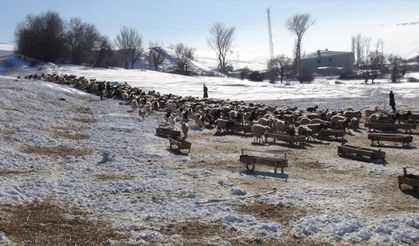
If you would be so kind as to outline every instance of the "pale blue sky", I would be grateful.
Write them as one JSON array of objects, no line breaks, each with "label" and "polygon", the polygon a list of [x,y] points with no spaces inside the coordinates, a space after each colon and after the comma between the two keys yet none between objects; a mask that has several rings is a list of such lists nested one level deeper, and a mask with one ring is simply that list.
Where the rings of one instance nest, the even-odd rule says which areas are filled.
[{"label": "pale blue sky", "polygon": [[197,49],[200,55],[212,55],[207,45],[208,30],[214,22],[221,22],[227,25],[236,27],[236,34],[234,51],[239,53],[243,59],[265,58],[269,56],[266,14],[266,8],[271,7],[275,53],[291,55],[294,36],[286,30],[284,23],[287,18],[296,13],[308,13],[317,20],[315,24],[307,33],[303,41],[303,51],[312,52],[318,49],[341,50],[349,50],[351,34],[361,33],[370,36],[374,42],[379,38],[384,39],[384,52],[400,54],[404,56],[411,56],[419,54],[419,25],[407,26],[396,26],[397,23],[419,21],[419,0],[394,0],[336,1],[296,0],[292,1],[220,0],[117,0],[0,0],[0,42],[9,43],[14,41],[14,31],[16,24],[24,19],[27,14],[38,14],[49,10],[58,11],[63,18],[79,17],[85,21],[95,24],[101,32],[113,39],[123,25],[137,28],[142,35],[146,43],[150,41],[158,41],[166,46],[172,43],[183,42]]}]

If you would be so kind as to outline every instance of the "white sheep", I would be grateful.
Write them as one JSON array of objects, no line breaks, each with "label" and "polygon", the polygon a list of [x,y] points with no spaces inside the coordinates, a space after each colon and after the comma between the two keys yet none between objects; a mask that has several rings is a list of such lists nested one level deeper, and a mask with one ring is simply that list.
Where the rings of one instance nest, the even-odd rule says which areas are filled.
[{"label": "white sheep", "polygon": [[272,119],[270,118],[266,119],[268,118],[263,117],[261,118],[257,121],[257,125],[258,124],[265,126],[269,126],[271,123]]},{"label": "white sheep", "polygon": [[302,117],[299,121],[300,125],[305,125],[309,124],[311,120],[310,119],[306,117]]},{"label": "white sheep", "polygon": [[336,129],[346,129],[346,128],[348,125],[348,119],[346,117],[339,115],[335,115],[330,119],[331,128]]},{"label": "white sheep", "polygon": [[262,138],[265,134],[267,132],[271,129],[269,128],[271,127],[259,124],[253,124],[251,128],[252,135],[254,136],[254,142],[262,142],[263,140]]},{"label": "white sheep", "polygon": [[186,139],[188,135],[189,127],[187,123],[183,122],[182,121],[181,127],[181,131],[182,129],[183,137],[181,138]]},{"label": "white sheep", "polygon": [[281,133],[281,132],[285,132],[287,129],[289,125],[289,123],[285,121],[281,120],[277,120],[274,126],[275,131]]},{"label": "white sheep", "polygon": [[359,119],[363,116],[362,115],[361,111],[355,111],[351,110],[353,111],[344,111],[343,116],[345,116],[347,118],[351,119],[355,117]]},{"label": "white sheep", "polygon": [[197,128],[203,129],[204,127],[204,123],[199,114],[194,114],[193,117],[192,117],[195,122],[195,124],[199,127]]},{"label": "white sheep", "polygon": [[307,126],[305,125],[301,125],[297,127],[297,134],[300,136],[305,136],[306,138],[307,139],[312,137],[313,131]]}]

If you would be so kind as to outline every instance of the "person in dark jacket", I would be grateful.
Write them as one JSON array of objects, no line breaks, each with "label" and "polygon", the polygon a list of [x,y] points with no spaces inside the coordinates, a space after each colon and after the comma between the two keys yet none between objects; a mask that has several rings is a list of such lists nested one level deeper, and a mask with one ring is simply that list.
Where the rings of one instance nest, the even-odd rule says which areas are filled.
[{"label": "person in dark jacket", "polygon": [[204,91],[203,96],[204,98],[208,98],[208,89],[205,85],[204,83],[203,88],[203,93]]},{"label": "person in dark jacket", "polygon": [[100,96],[100,100],[103,100],[104,83],[105,82],[99,82],[98,87],[98,95]]},{"label": "person in dark jacket", "polygon": [[107,98],[111,98],[111,86],[109,82],[106,83],[106,89],[105,87],[106,93]]},{"label": "person in dark jacket", "polygon": [[389,104],[391,107],[393,111],[394,114],[396,111],[396,105],[394,97],[394,95],[393,91],[390,91],[389,96]]}]

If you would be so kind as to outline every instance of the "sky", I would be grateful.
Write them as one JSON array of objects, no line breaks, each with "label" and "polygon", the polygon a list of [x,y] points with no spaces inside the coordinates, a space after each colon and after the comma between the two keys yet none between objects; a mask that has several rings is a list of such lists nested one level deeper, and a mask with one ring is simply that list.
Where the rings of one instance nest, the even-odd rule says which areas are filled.
[{"label": "sky", "polygon": [[[234,46],[229,56],[230,61],[247,60],[265,62],[269,57],[269,45],[266,7],[271,9],[272,30],[275,55],[283,54],[291,56],[295,37],[285,27],[286,20],[294,14],[307,13],[316,21],[303,38],[303,52],[308,53],[323,49],[342,51],[351,51],[351,36],[360,33],[371,38],[373,44],[379,39],[384,40],[384,52],[397,54],[407,58],[419,55],[419,0],[325,0],[321,1],[311,0],[273,0],[269,1],[259,0],[112,0],[0,0],[0,43],[13,43],[15,26],[29,14],[39,14],[49,10],[56,11],[66,20],[78,16],[84,21],[95,24],[101,33],[106,34],[113,40],[123,26],[136,28],[143,38],[146,45],[151,41],[156,41],[165,46],[182,42],[196,49],[197,55],[203,57],[215,57],[214,52],[208,47],[207,40],[211,26],[218,21],[230,27],[235,27],[235,35]],[[417,22],[417,25],[396,25],[407,22]]]}]

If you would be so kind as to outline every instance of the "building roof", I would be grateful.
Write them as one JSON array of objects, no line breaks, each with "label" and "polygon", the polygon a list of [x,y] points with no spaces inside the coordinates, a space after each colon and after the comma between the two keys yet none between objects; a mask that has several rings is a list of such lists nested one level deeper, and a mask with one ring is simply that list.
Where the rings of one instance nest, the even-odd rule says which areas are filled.
[{"label": "building roof", "polygon": [[302,59],[309,59],[318,58],[320,54],[320,57],[329,57],[339,55],[348,54],[352,54],[352,52],[338,51],[320,50],[317,51],[317,52],[309,54],[301,58]]}]

